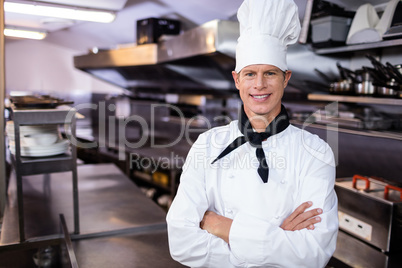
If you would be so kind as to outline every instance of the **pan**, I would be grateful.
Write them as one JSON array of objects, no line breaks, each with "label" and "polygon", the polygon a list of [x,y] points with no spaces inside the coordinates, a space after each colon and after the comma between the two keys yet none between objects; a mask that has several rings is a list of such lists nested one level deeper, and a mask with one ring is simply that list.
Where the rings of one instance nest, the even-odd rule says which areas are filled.
[{"label": "pan", "polygon": [[369,54],[367,54],[366,57],[370,60],[374,67],[377,72],[378,75],[381,80],[386,83],[388,81],[392,78],[391,77],[389,73],[388,68]]},{"label": "pan", "polygon": [[364,66],[362,68],[366,75],[362,75],[363,78],[367,78],[365,79],[362,79],[362,81],[364,80],[368,80],[367,77],[367,73],[369,75],[370,79],[374,82],[378,83],[382,83],[383,81],[380,76],[379,76],[377,71],[373,68],[368,67]]},{"label": "pan", "polygon": [[351,74],[353,72],[341,66],[339,62],[337,62],[336,65],[338,69],[340,76],[340,80],[336,82],[332,82],[330,85],[330,90],[329,88],[330,93],[337,94],[352,94],[354,91],[354,84],[355,76]]},{"label": "pan", "polygon": [[387,61],[386,65],[388,68],[389,72],[396,81],[397,83],[402,84],[402,75],[397,68],[388,62]]},{"label": "pan", "polygon": [[390,97],[394,97],[398,95],[398,91],[400,90],[400,85],[397,83],[396,83],[395,79],[391,79],[391,81],[387,82],[386,85],[377,86],[377,93],[379,96]]}]

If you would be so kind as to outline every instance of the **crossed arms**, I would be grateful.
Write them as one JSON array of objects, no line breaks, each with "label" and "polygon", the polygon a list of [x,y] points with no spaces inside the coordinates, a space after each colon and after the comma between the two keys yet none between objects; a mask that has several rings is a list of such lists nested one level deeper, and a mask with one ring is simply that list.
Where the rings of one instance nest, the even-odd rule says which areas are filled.
[{"label": "crossed arms", "polygon": [[[312,202],[305,202],[299,206],[290,216],[285,219],[280,227],[284,230],[293,231],[305,229],[314,230],[314,224],[319,222],[322,220],[318,215],[322,213],[322,209],[321,208],[305,211],[312,206]],[[229,243],[229,236],[230,228],[232,224],[233,220],[217,214],[211,211],[207,211],[204,216],[200,224],[200,228],[222,239],[227,243]]]}]

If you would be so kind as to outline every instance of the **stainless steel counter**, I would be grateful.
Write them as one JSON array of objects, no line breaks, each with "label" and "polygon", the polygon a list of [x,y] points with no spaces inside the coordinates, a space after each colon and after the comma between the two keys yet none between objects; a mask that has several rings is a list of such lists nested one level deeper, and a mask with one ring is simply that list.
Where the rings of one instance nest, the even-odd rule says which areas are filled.
[{"label": "stainless steel counter", "polygon": [[[151,200],[145,196],[137,186],[132,182],[113,164],[99,164],[95,165],[84,165],[78,166],[78,181],[81,231],[79,235],[71,235],[80,267],[112,267],[148,267],[181,267],[181,265],[172,260],[168,251],[165,212]],[[23,177],[24,189],[23,198],[26,223],[25,227],[27,242],[60,234],[59,225],[59,214],[64,214],[68,229],[73,231],[73,215],[71,187],[71,175],[67,172]],[[0,262],[13,254],[13,250],[2,251],[2,248],[9,248],[14,245],[14,253],[18,248],[18,227],[15,177],[11,176],[8,192],[8,204],[6,209],[1,233],[0,248]],[[159,265],[162,261],[163,265]]]}]

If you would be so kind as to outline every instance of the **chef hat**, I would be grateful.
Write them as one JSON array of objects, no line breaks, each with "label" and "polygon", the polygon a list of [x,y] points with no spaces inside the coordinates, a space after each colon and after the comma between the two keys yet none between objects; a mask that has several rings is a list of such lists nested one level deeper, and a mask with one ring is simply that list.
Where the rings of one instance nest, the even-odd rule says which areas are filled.
[{"label": "chef hat", "polygon": [[269,64],[277,67],[284,71],[287,70],[286,53],[288,46],[297,42],[301,30],[298,14],[298,9],[293,0],[245,0],[239,8],[237,15],[240,25],[240,35],[236,49],[236,66],[235,71],[239,72],[245,67],[252,64]]}]

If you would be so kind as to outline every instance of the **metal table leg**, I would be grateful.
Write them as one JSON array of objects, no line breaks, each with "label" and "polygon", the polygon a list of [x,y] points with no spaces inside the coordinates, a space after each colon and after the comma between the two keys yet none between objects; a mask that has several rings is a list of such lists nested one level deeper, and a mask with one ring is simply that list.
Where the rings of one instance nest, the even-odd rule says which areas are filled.
[{"label": "metal table leg", "polygon": [[16,180],[17,178],[17,196],[18,210],[19,224],[19,228],[20,242],[24,242],[25,240],[24,222],[24,218],[23,199],[23,194],[22,177],[17,170]]}]

